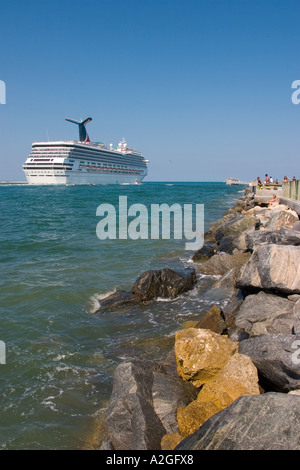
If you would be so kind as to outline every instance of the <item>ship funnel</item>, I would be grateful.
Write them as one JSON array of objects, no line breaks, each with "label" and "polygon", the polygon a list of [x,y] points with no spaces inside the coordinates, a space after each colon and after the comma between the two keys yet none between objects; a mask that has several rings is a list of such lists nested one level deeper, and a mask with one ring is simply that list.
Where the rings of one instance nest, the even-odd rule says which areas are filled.
[{"label": "ship funnel", "polygon": [[89,122],[92,121],[92,118],[88,117],[90,118],[87,118],[83,121],[77,121],[73,119],[67,118],[65,120],[76,124],[79,126],[79,141],[84,142],[90,142],[89,136],[88,135],[86,131],[85,125]]}]

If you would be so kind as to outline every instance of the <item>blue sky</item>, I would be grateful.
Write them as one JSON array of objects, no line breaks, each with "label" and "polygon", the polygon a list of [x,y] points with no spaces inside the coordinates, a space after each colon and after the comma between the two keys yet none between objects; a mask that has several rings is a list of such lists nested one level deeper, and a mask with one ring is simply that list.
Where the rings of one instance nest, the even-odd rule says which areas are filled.
[{"label": "blue sky", "polygon": [[230,176],[250,180],[267,173],[281,180],[284,175],[300,177],[299,141],[300,131],[300,105],[291,104],[292,82],[300,78],[299,48],[300,44],[300,3],[292,0],[86,0],[11,0],[1,4],[1,21],[0,36],[1,46],[0,79],[6,83],[6,104],[0,104],[0,180],[24,180],[22,165],[30,152],[32,141],[77,139],[77,127],[65,121],[68,116],[75,119],[93,117],[88,129],[91,140],[116,143],[124,136],[129,146],[141,151],[150,161],[147,181],[223,181]]}]

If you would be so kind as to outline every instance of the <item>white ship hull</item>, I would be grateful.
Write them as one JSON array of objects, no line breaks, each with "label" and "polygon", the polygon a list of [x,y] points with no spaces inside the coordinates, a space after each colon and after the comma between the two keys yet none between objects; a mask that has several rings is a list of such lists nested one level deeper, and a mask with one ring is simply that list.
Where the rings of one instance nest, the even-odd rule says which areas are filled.
[{"label": "white ship hull", "polygon": [[144,176],[137,178],[136,176],[128,175],[119,175],[115,174],[107,175],[84,173],[79,174],[75,171],[71,174],[63,174],[57,175],[53,172],[50,174],[31,174],[33,173],[26,174],[26,170],[25,173],[28,184],[35,185],[84,185],[91,184],[95,185],[116,184],[137,184],[141,182],[144,178]]}]

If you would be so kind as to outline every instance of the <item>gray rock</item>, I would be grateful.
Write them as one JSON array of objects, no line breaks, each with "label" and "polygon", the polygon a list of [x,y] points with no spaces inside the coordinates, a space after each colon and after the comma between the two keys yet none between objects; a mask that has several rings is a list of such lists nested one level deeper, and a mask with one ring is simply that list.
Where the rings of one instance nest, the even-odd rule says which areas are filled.
[{"label": "gray rock", "polygon": [[113,388],[106,415],[106,426],[109,438],[115,450],[136,450],[157,449],[161,439],[165,433],[165,429],[155,412],[153,407],[152,396],[153,371],[163,371],[160,366],[149,361],[142,361],[138,362],[134,361],[120,364],[115,370]]},{"label": "gray rock", "polygon": [[143,273],[136,281],[133,286],[131,291],[134,295],[138,295],[143,301],[151,300],[159,297],[164,298],[174,298],[183,293],[192,289],[197,282],[196,274],[194,269],[191,269],[180,272],[167,268],[159,270],[150,270]]},{"label": "gray rock", "polygon": [[224,237],[220,240],[218,248],[218,252],[224,252],[226,253],[233,254],[236,250],[245,252],[248,249],[246,237],[248,233],[252,233],[254,230],[254,228],[250,228],[239,235],[240,236],[234,237],[230,236]]},{"label": "gray rock", "polygon": [[177,409],[180,407],[186,407],[191,401],[195,400],[198,394],[199,390],[190,383],[182,381],[179,377],[175,377],[164,373],[154,372],[153,377],[152,393],[154,410],[156,414],[160,419],[167,433],[171,433],[180,432],[177,423]]},{"label": "gray rock", "polygon": [[106,420],[105,424],[110,442],[115,450],[159,450],[163,435],[172,430],[177,430],[176,411],[178,406],[187,406],[196,396],[196,388],[176,377],[167,375],[163,366],[156,362],[143,360],[134,360],[120,364],[115,370],[113,388],[106,414]]},{"label": "gray rock", "polygon": [[218,243],[223,237],[234,237],[232,238],[238,237],[241,233],[250,228],[255,226],[257,223],[257,219],[253,216],[249,214],[244,215],[238,215],[235,219],[227,221],[227,223],[216,230],[215,238]]},{"label": "gray rock", "polygon": [[281,227],[292,228],[295,223],[295,222],[299,220],[297,213],[289,209],[285,210],[283,208],[280,208],[276,209],[272,209],[269,214],[270,219],[269,220],[265,227],[268,230],[277,230],[281,228]]},{"label": "gray rock", "polygon": [[214,243],[210,242],[206,242],[201,249],[200,249],[193,255],[192,259],[194,262],[205,261],[209,259],[211,257],[216,253],[216,246]]},{"label": "gray rock", "polygon": [[300,293],[300,247],[297,246],[269,244],[267,245],[259,245],[255,247],[250,258],[241,269],[236,282],[237,287],[248,293],[254,290],[268,290],[287,295]]},{"label": "gray rock", "polygon": [[201,263],[197,266],[197,270],[201,273],[212,275],[224,275],[225,273],[233,268],[238,270],[245,264],[248,259],[250,255],[249,253],[237,253],[232,255],[225,253],[218,253],[210,258],[208,261]]},{"label": "gray rock", "polygon": [[282,228],[276,231],[270,230],[261,230],[249,232],[245,235],[245,242],[247,249],[253,251],[254,247],[258,245],[270,244],[285,245],[289,245],[300,246],[300,233],[295,230],[285,229],[287,228]]},{"label": "gray rock", "polygon": [[300,399],[296,396],[278,393],[268,393],[254,396],[250,395],[239,398],[229,406],[207,420],[195,433],[181,441],[174,451],[199,450],[300,450],[300,436],[299,432],[300,422]]},{"label": "gray rock", "polygon": [[296,221],[293,225],[292,228],[294,231],[300,231],[300,221]]},{"label": "gray rock", "polygon": [[239,310],[244,301],[244,297],[239,289],[235,289],[231,297],[228,301],[222,308],[222,316],[225,322],[226,328],[225,330],[229,338],[233,341],[238,342],[248,338],[249,334],[242,328],[236,327],[236,317]]},{"label": "gray rock", "polygon": [[232,208],[230,210],[219,219],[212,223],[208,231],[206,232],[205,233],[205,237],[204,235],[205,242],[211,242],[215,243],[216,241],[215,234],[218,229],[224,226],[230,221],[232,221],[236,219],[237,215],[236,211]]},{"label": "gray rock", "polygon": [[219,305],[223,306],[227,303],[234,293],[236,289],[234,285],[237,275],[237,271],[234,267],[225,272],[225,274],[212,285],[212,287],[206,290],[201,294],[201,298],[210,302],[211,303],[213,302]]},{"label": "gray rock", "polygon": [[238,312],[242,304],[243,304],[244,298],[240,290],[236,288],[234,292],[226,304],[222,309],[222,312],[227,328],[231,328],[235,327],[235,320]]},{"label": "gray rock", "polygon": [[286,393],[292,390],[300,389],[300,361],[299,357],[300,345],[300,336],[291,334],[274,334],[270,335],[262,335],[239,342],[239,352],[249,356],[258,370],[261,384],[264,389],[274,391]]},{"label": "gray rock", "polygon": [[300,334],[300,304],[279,296],[266,293],[262,291],[255,295],[248,295],[245,299],[236,315],[235,324],[238,328],[245,330],[251,337],[263,334],[281,333],[286,334],[290,334],[294,331]]}]

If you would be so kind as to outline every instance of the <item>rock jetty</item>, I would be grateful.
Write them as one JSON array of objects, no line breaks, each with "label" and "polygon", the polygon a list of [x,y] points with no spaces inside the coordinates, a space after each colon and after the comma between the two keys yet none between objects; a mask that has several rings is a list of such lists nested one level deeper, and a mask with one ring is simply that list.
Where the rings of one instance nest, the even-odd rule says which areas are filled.
[{"label": "rock jetty", "polygon": [[101,302],[100,309],[123,308],[133,302],[150,302],[161,297],[173,298],[193,288],[197,281],[197,273],[220,276],[213,289],[225,291],[228,300],[222,307],[215,305],[191,327],[177,331],[174,340],[174,347],[164,361],[151,361],[138,358],[122,362],[115,370],[112,394],[106,412],[104,436],[99,449],[124,450],[211,450],[216,449],[239,450],[300,450],[300,301],[300,235],[298,214],[283,204],[256,204],[249,189],[220,220],[214,222],[206,234],[204,246],[193,256],[194,268],[182,273],[167,269],[143,273],[128,292],[118,292]]}]

